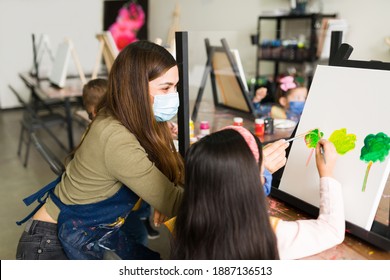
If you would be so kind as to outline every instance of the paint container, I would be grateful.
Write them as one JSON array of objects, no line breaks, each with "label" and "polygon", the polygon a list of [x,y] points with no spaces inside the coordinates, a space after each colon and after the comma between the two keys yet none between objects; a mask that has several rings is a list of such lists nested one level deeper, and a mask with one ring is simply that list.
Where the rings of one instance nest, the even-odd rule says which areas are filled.
[{"label": "paint container", "polygon": [[264,119],[258,118],[256,119],[255,120],[255,135],[259,137],[265,136],[264,135],[265,128]]},{"label": "paint container", "polygon": [[200,134],[198,136],[199,139],[205,136],[210,134],[210,127],[208,121],[201,121],[200,124]]},{"label": "paint container", "polygon": [[270,135],[274,133],[274,122],[273,118],[272,118],[268,117],[270,118],[265,118],[264,121],[264,132],[266,135]]},{"label": "paint container", "polygon": [[197,142],[198,138],[195,135],[195,128],[194,123],[191,119],[189,123],[190,137],[190,145],[191,145],[196,142]]},{"label": "paint container", "polygon": [[195,136],[194,127],[194,123],[191,119],[189,123],[190,138],[194,138]]},{"label": "paint container", "polygon": [[235,117],[233,120],[233,125],[236,126],[243,126],[243,118],[239,117]]}]

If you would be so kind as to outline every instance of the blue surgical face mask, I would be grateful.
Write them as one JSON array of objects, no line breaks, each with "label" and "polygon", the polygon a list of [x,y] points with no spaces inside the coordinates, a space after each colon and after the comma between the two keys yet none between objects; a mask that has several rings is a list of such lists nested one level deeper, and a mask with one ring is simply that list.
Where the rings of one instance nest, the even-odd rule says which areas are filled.
[{"label": "blue surgical face mask", "polygon": [[153,110],[154,112],[155,119],[159,122],[163,122],[171,120],[177,113],[179,105],[179,99],[178,92],[175,92],[171,93],[159,95],[154,96]]},{"label": "blue surgical face mask", "polygon": [[289,110],[293,113],[299,115],[301,115],[303,111],[305,103],[304,101],[292,101],[290,102],[289,103]]}]

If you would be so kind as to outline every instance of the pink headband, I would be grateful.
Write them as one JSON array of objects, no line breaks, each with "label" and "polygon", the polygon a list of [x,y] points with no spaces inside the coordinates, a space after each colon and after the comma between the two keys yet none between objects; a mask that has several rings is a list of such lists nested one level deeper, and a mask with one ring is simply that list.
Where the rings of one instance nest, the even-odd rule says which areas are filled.
[{"label": "pink headband", "polygon": [[280,86],[281,89],[286,92],[290,89],[296,88],[297,86],[294,82],[294,78],[291,76],[286,76],[281,79],[280,80],[281,85]]},{"label": "pink headband", "polygon": [[246,142],[253,154],[255,158],[256,162],[259,162],[259,151],[257,143],[253,135],[253,134],[250,133],[250,131],[243,127],[239,126],[227,126],[223,128],[220,130],[231,129],[232,129],[240,133],[240,135],[244,138]]}]

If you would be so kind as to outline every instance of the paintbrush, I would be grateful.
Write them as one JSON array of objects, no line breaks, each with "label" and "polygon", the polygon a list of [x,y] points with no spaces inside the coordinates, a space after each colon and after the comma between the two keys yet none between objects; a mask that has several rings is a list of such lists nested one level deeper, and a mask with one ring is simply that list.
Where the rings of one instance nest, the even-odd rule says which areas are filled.
[{"label": "paintbrush", "polygon": [[[324,162],[324,164],[326,164],[326,160],[324,152],[323,145],[320,144],[320,148],[319,146],[320,150],[320,154],[322,155]],[[320,138],[321,139],[320,131],[318,129],[318,135]]]},{"label": "paintbrush", "polygon": [[306,133],[303,133],[292,138],[288,139],[286,139],[286,142],[291,142],[297,139],[302,138],[305,136],[307,136],[305,135],[309,132],[304,132]]},{"label": "paintbrush", "polygon": [[325,164],[326,164],[326,160],[323,147],[320,143],[320,152],[323,158]]}]

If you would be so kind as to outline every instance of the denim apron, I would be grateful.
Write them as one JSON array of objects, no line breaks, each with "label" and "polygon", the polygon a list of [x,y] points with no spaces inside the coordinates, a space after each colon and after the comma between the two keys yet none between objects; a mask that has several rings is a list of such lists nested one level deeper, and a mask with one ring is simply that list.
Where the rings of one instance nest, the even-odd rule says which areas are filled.
[{"label": "denim apron", "polygon": [[50,197],[60,210],[60,212],[57,223],[58,229],[58,237],[68,258],[80,260],[92,260],[103,259],[105,251],[113,251],[122,259],[160,259],[159,254],[142,245],[128,239],[120,229],[124,222],[127,216],[132,210],[139,198],[136,194],[123,185],[116,194],[109,198],[99,202],[89,204],[75,205],[65,205],[54,193],[54,189],[61,180],[61,176],[37,192],[28,197],[23,200],[27,206],[36,201],[40,204],[35,208],[31,214],[16,224],[21,225],[34,215],[45,202],[48,196]]}]

